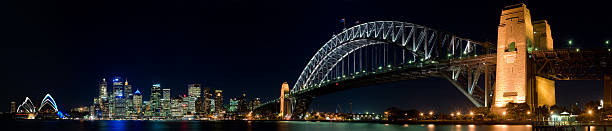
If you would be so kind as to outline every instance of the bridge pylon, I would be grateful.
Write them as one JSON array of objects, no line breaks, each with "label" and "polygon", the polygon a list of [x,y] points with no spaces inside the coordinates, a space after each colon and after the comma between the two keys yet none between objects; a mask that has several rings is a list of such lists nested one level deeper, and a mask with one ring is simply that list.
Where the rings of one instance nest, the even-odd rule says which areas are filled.
[{"label": "bridge pylon", "polygon": [[[529,9],[527,9],[526,4],[519,4],[506,6],[502,11],[498,28],[496,78],[492,112],[499,113],[505,111],[505,107],[507,103],[528,103],[533,110],[536,106],[546,105],[551,106],[555,104],[554,93],[554,81],[536,75],[534,61],[530,60],[530,54],[534,51],[552,50],[552,39],[549,26],[546,21],[540,21],[532,23]],[[552,95],[552,99],[549,97]]]}]

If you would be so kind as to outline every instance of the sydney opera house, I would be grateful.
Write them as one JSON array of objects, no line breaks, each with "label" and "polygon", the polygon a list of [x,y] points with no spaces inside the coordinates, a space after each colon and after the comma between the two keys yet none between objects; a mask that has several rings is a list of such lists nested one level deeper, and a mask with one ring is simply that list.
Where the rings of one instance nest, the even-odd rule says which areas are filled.
[{"label": "sydney opera house", "polygon": [[44,98],[42,100],[39,106],[34,105],[29,97],[26,97],[24,101],[21,105],[19,105],[16,111],[17,111],[16,118],[19,119],[53,119],[64,118],[64,114],[60,111],[59,111],[56,103],[52,96],[50,94],[46,94]]}]

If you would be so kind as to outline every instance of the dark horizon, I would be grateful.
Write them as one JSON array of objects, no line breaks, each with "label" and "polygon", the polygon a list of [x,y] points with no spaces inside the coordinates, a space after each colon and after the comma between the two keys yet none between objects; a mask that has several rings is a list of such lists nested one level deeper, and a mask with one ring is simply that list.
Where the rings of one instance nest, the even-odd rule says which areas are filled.
[{"label": "dark horizon", "polygon": [[[25,97],[30,97],[36,105],[48,93],[54,97],[62,110],[91,104],[98,91],[98,82],[103,78],[118,76],[128,79],[134,91],[140,88],[145,100],[149,99],[151,84],[160,83],[163,88],[171,88],[173,96],[187,93],[187,84],[198,83],[208,88],[224,90],[224,99],[235,97],[245,91],[248,98],[259,97],[264,101],[279,96],[280,85],[286,81],[292,86],[307,62],[332,35],[341,31],[344,25],[338,21],[345,17],[347,27],[353,26],[356,21],[365,22],[381,20],[405,21],[451,32],[460,36],[480,41],[496,42],[500,14],[503,7],[518,2],[512,1],[397,1],[387,0],[375,1],[349,0],[340,2],[320,1],[280,1],[214,0],[210,1],[16,1],[3,1],[0,6],[4,20],[0,22],[3,26],[0,52],[2,60],[0,82],[5,83],[1,96],[6,99],[0,101],[4,111],[9,111],[9,101],[21,103]],[[352,101],[354,112],[380,112],[389,107],[394,106],[406,109],[433,109],[444,112],[470,109],[471,103],[445,80],[432,78],[353,89],[317,98],[312,106],[322,111],[333,112],[337,104],[348,107],[347,103]],[[531,1],[526,3],[534,20],[546,19],[550,24],[556,49],[567,48],[567,40],[572,40],[578,48],[602,49],[604,40],[612,40],[612,18],[608,17],[606,4],[557,1]],[[592,100],[600,100],[603,96],[603,81],[557,81],[557,105],[568,105],[578,101],[582,103]]]}]

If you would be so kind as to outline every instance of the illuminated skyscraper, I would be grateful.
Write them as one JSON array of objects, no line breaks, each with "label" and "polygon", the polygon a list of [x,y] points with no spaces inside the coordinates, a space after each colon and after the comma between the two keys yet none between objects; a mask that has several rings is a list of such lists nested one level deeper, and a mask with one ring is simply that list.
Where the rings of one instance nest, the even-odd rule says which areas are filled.
[{"label": "illuminated skyscraper", "polygon": [[215,90],[215,97],[214,101],[215,107],[215,113],[220,113],[224,111],[223,106],[223,96],[222,92],[224,91],[220,90]]},{"label": "illuminated skyscraper", "polygon": [[171,89],[166,88],[164,89],[163,90],[163,96],[161,100],[162,108],[161,115],[164,116],[170,116],[171,114]]},{"label": "illuminated skyscraper", "polygon": [[248,103],[246,96],[246,94],[244,91],[241,96],[237,99],[238,103],[238,108],[237,106],[238,113],[239,113],[243,114],[248,112],[249,111],[248,106],[249,106]]},{"label": "illuminated skyscraper", "polygon": [[134,93],[132,103],[133,103],[134,111],[132,116],[137,116],[135,117],[141,116],[142,112],[143,113],[142,109],[143,111],[143,103],[142,96],[141,92],[137,89]]},{"label": "illuminated skyscraper", "polygon": [[204,113],[208,114],[211,113],[211,104],[213,96],[213,94],[211,92],[210,88],[204,88],[202,89],[204,96],[203,94]]},{"label": "illuminated skyscraper", "polygon": [[182,113],[181,115],[182,105],[182,98],[180,97],[174,97],[172,98],[171,99],[171,114],[172,118],[180,118],[184,115]]},{"label": "illuminated skyscraper", "polygon": [[261,101],[260,103],[260,98],[255,98],[249,101],[249,111],[253,111],[255,107],[260,105]]},{"label": "illuminated skyscraper", "polygon": [[99,84],[99,96],[97,102],[98,100],[98,105],[94,105],[99,107],[95,108],[97,111],[95,112],[99,112],[98,116],[95,117],[101,119],[106,119],[110,118],[111,114],[111,110],[110,108],[112,104],[111,103],[111,99],[108,98],[107,85],[106,79],[104,78],[102,78],[102,80]]},{"label": "illuminated skyscraper", "polygon": [[196,114],[196,106],[203,106],[201,105],[196,105],[196,100],[200,98],[201,98],[201,89],[200,84],[189,84],[188,87],[189,102],[188,109],[188,113],[192,114]]},{"label": "illuminated skyscraper", "polygon": [[115,108],[111,111],[113,111],[112,116],[113,119],[122,119],[126,117],[127,115],[127,102],[126,98],[124,85],[120,77],[116,77],[114,78],[113,79],[113,95],[114,101],[113,107]]},{"label": "illuminated skyscraper", "polygon": [[126,112],[127,116],[131,115],[131,114],[136,111],[134,111],[133,98],[132,86],[128,84],[128,82],[126,78],[124,85],[124,94],[126,101],[127,109],[126,107],[127,111]]},{"label": "illuminated skyscraper", "polygon": [[232,113],[236,113],[238,110],[238,100],[235,98],[234,98],[230,99],[230,100],[228,112]]},{"label": "illuminated skyscraper", "polygon": [[160,84],[153,84],[152,88],[151,89],[151,94],[150,103],[151,113],[149,113],[153,116],[160,116],[161,112],[161,94],[162,96],[161,88]]}]

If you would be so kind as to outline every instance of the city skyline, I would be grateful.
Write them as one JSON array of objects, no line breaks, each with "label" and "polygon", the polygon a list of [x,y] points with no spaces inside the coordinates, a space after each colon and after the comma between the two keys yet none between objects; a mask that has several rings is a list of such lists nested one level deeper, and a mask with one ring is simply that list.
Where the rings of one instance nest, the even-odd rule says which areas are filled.
[{"label": "city skyline", "polygon": [[[101,11],[87,10],[94,16],[79,21],[78,13],[67,11],[59,11],[66,16],[48,20],[55,22],[73,24],[73,26],[61,25],[17,24],[18,27],[28,27],[26,31],[32,31],[34,37],[48,34],[44,31],[64,32],[50,35],[58,39],[44,37],[40,40],[25,39],[25,42],[20,42],[22,37],[8,38],[7,43],[49,43],[31,46],[14,45],[8,49],[3,49],[5,60],[14,63],[3,65],[6,73],[0,79],[9,91],[1,94],[6,100],[0,101],[8,108],[10,101],[20,102],[26,96],[40,101],[42,94],[53,94],[55,98],[64,102],[57,104],[67,107],[90,104],[92,97],[97,96],[98,81],[103,77],[122,76],[130,79],[133,93],[138,88],[146,101],[150,99],[150,86],[156,82],[172,90],[172,94],[188,94],[188,84],[199,83],[213,92],[218,89],[223,90],[225,104],[234,96],[238,97],[245,91],[251,96],[261,96],[263,100],[278,97],[278,89],[285,80],[292,86],[303,67],[320,46],[334,34],[342,30],[343,26],[338,20],[345,18],[347,26],[352,26],[356,21],[365,22],[383,19],[413,22],[447,30],[460,35],[479,40],[495,42],[495,32],[501,7],[511,2],[494,2],[477,4],[478,2],[459,2],[453,4],[472,9],[460,10],[452,10],[458,7],[422,14],[392,13],[400,10],[381,8],[381,12],[368,13],[362,10],[352,13],[331,13],[320,16],[309,15],[315,10],[304,12],[291,10],[286,14],[274,14],[277,8],[258,3],[266,10],[241,15],[239,11],[226,13],[225,15],[238,15],[238,18],[185,11],[175,11],[186,15],[163,15],[156,17],[149,13],[135,12],[131,15],[106,16]],[[418,81],[409,81],[397,84],[366,87],[321,97],[313,107],[330,112],[339,104],[353,103],[355,112],[380,111],[392,106],[421,109],[426,108],[449,111],[465,109],[462,105],[470,104],[451,85],[440,79],[429,79]],[[598,48],[605,40],[610,39],[610,33],[599,29],[609,27],[610,18],[592,17],[602,13],[600,8],[573,12],[565,11],[561,8],[546,6],[545,2],[529,2],[529,6],[534,11],[533,18],[549,18],[557,47],[563,48],[568,40],[572,40],[583,48]],[[564,95],[569,97],[558,99],[559,104],[567,105],[577,101],[583,102],[601,99],[603,94],[597,95],[601,90],[601,82],[577,81],[579,82],[558,82],[558,95]],[[224,45],[224,40],[208,40],[212,38],[233,39],[235,37],[200,31],[211,25],[228,26],[244,22],[249,21],[248,27],[242,27],[252,30],[269,30],[263,27],[275,28],[260,34],[246,31],[244,36],[235,39],[235,45]],[[355,6],[341,6],[345,3],[332,3],[333,7],[324,7],[323,11],[346,10],[355,10],[359,7],[367,7],[362,3],[348,3]],[[394,92],[427,92],[425,93],[412,93],[400,99],[431,98],[427,101],[411,100],[395,100],[385,95],[395,96],[402,95]],[[382,88],[381,92],[389,93],[375,96],[369,100],[360,99],[353,96],[367,96],[370,91]],[[242,28],[228,27],[232,30],[222,30],[220,34],[227,34],[242,31]],[[133,15],[141,15],[142,19],[124,23],[119,20],[128,19]],[[81,34],[81,27],[97,28],[93,32]],[[226,7],[246,10],[256,8],[248,6]],[[270,41],[258,38],[268,36],[279,36]],[[201,16],[212,17],[219,21],[210,22]],[[589,24],[573,21],[573,18],[595,23]],[[287,30],[300,33],[293,35],[286,33],[278,33]],[[432,96],[448,96],[451,100],[430,97]],[[428,15],[441,15],[440,18],[428,19]],[[458,16],[447,14],[447,11],[457,11]],[[578,87],[592,90],[573,91]],[[432,87],[425,89],[407,89],[415,87]],[[198,23],[190,23],[193,19],[206,22]],[[144,25],[132,27],[135,23],[145,23]],[[270,13],[275,15],[256,15],[259,13]],[[288,13],[302,14],[298,18]],[[30,27],[32,25],[45,27],[41,29]],[[387,17],[375,13],[389,13]],[[557,3],[567,6],[575,3]],[[436,2],[424,2],[420,4],[433,4]],[[23,33],[11,27],[11,31]],[[146,29],[153,26],[162,26],[158,28]],[[119,27],[110,26],[118,22]],[[418,11],[419,8],[406,11]],[[107,89],[112,90],[112,83]],[[155,9],[143,8],[151,11]],[[163,11],[154,11],[159,14]],[[579,28],[573,25],[584,26]],[[47,19],[38,17],[34,19]]]}]

